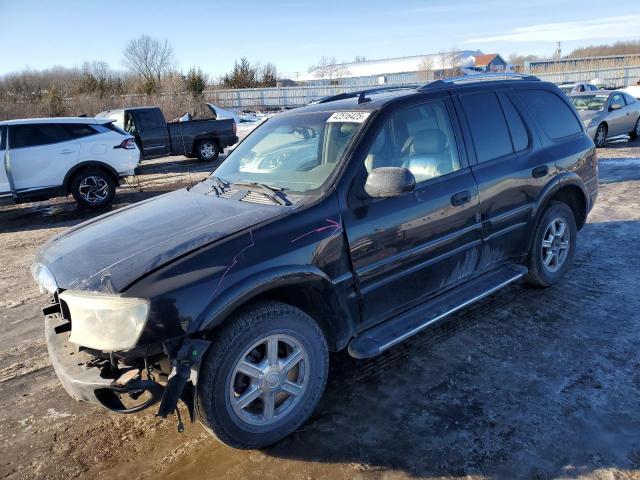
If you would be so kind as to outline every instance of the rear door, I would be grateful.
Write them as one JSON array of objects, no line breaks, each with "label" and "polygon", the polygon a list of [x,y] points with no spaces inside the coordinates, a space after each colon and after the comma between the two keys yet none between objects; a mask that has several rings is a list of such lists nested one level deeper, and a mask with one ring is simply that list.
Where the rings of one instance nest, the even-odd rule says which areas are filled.
[{"label": "rear door", "polygon": [[10,156],[11,170],[16,191],[58,187],[62,185],[66,174],[77,161],[79,150],[79,142],[72,138],[60,124],[45,123],[41,124],[10,125]]},{"label": "rear door", "polygon": [[489,91],[485,88],[458,95],[456,104],[460,107],[460,115],[466,125],[467,145],[471,148],[469,154],[473,159],[472,170],[478,183],[481,205],[482,233],[484,241],[480,269],[487,270],[526,253],[528,246],[528,228],[538,196],[555,171],[555,162],[540,146],[540,141],[533,128],[526,126],[532,124],[514,94],[507,90]]},{"label": "rear door", "polygon": [[[391,113],[381,125],[364,158],[360,159],[360,172],[352,188],[348,207],[343,216],[353,265],[362,297],[363,320],[368,324],[377,323],[420,303],[436,293],[473,275],[476,271],[481,243],[477,186],[466,160],[459,133],[459,128],[448,96],[443,95],[438,99],[400,108]],[[390,166],[408,168],[416,178],[416,190],[412,193],[398,197],[377,199],[358,197],[357,192],[361,192],[368,173],[377,168]]]},{"label": "rear door", "polygon": [[145,157],[166,155],[170,153],[170,143],[167,125],[160,109],[156,108],[148,108],[150,109],[130,110],[134,117],[138,136],[141,142],[142,152]]}]

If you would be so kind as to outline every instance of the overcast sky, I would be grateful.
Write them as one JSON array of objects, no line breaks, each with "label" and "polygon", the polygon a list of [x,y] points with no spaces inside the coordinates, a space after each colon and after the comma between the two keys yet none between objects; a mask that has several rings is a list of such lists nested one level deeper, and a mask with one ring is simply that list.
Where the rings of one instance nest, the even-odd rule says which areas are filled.
[{"label": "overcast sky", "polygon": [[77,66],[86,60],[104,60],[117,70],[122,68],[122,50],[127,40],[142,34],[169,40],[174,49],[178,68],[186,71],[193,64],[216,76],[231,69],[235,60],[245,55],[253,62],[274,62],[281,74],[292,78],[305,71],[323,55],[350,62],[357,55],[375,59],[461,49],[479,49],[486,53],[499,53],[506,57],[511,53],[551,55],[560,40],[565,54],[577,46],[640,38],[640,1],[625,1],[620,8],[599,7],[595,1],[583,0],[488,0],[484,1],[448,0],[282,1],[278,0],[206,1],[171,0],[81,1],[0,0],[0,40],[2,47],[0,74],[29,67],[39,69],[55,66]]}]

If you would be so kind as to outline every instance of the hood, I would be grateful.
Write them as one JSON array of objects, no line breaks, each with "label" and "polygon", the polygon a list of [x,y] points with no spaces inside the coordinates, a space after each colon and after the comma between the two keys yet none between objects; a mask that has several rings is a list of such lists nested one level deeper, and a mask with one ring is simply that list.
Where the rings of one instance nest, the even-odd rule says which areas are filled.
[{"label": "hood", "polygon": [[212,190],[212,182],[207,180],[189,189],[182,189],[106,214],[67,230],[46,243],[36,257],[36,262],[47,267],[55,279],[58,288],[100,291],[111,293],[119,292],[145,274],[189,252],[256,224],[288,212],[290,207],[265,205],[218,197]]}]

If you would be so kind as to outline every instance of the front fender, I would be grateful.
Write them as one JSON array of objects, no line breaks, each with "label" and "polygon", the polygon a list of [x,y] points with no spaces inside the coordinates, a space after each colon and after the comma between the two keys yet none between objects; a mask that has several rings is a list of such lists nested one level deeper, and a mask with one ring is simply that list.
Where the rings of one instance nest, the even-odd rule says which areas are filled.
[{"label": "front fender", "polygon": [[220,324],[232,312],[252,299],[269,291],[293,285],[299,288],[309,287],[323,293],[326,297],[326,302],[339,317],[346,318],[353,315],[340,299],[343,296],[338,293],[342,288],[349,288],[348,285],[352,285],[352,276],[333,282],[326,273],[316,266],[312,265],[289,265],[263,271],[227,287],[221,294],[210,302],[197,320],[192,323],[190,333],[207,330]]}]

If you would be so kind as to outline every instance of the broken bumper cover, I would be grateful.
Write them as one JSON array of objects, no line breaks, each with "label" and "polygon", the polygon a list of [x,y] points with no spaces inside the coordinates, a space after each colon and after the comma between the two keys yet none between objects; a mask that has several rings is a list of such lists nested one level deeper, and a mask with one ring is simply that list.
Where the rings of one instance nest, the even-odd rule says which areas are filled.
[{"label": "broken bumper cover", "polygon": [[79,401],[84,401],[104,406],[95,394],[97,390],[110,388],[113,379],[101,377],[101,370],[96,366],[90,365],[94,357],[84,352],[78,352],[78,348],[68,342],[69,331],[64,331],[67,321],[53,316],[47,316],[45,320],[45,335],[50,359],[57,375],[63,386],[70,396]]},{"label": "broken bumper cover", "polygon": [[[173,412],[181,398],[186,402],[193,420],[194,412],[192,401],[200,362],[210,345],[209,341],[198,339],[186,339],[171,359],[172,369],[166,386],[150,380],[133,380],[121,386],[113,375],[109,375],[108,360],[97,358],[69,342],[70,332],[70,322],[55,315],[46,315],[45,320],[45,334],[49,355],[55,371],[61,383],[70,396],[76,400],[92,403],[119,413],[134,413],[145,409],[160,401],[158,415],[164,417]],[[118,395],[129,391],[146,391],[150,393],[149,399],[133,407],[125,406]]]}]

